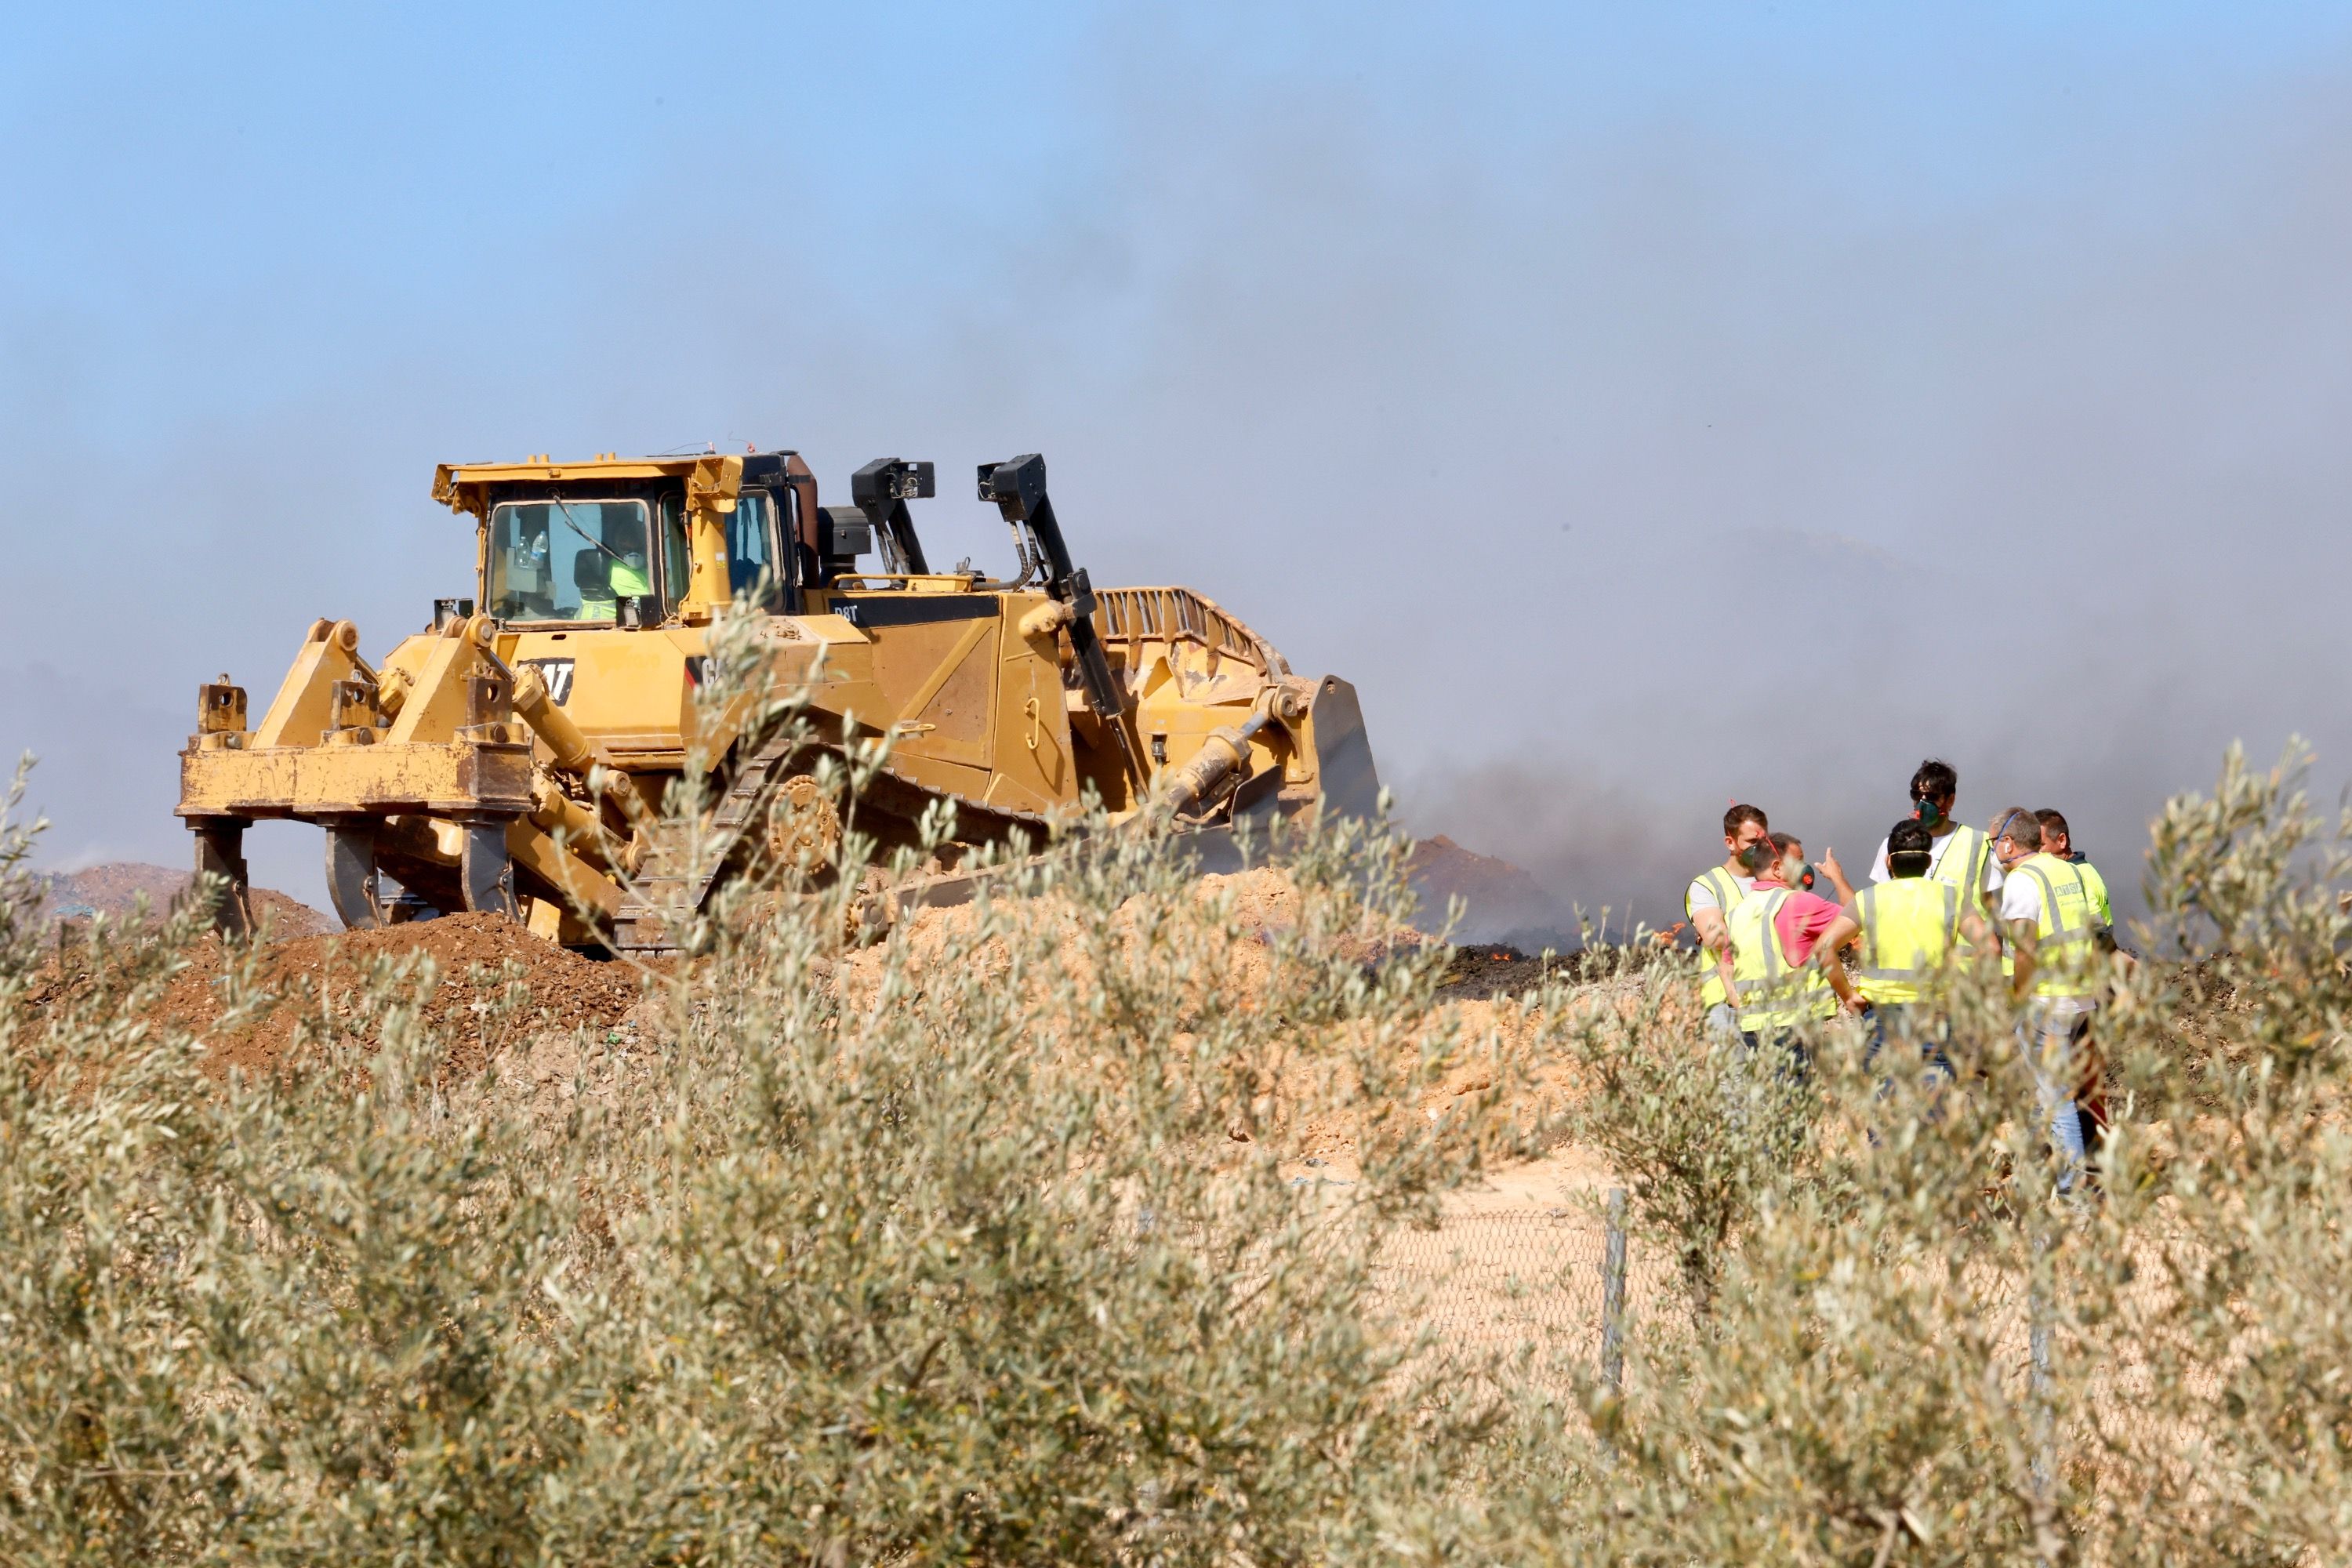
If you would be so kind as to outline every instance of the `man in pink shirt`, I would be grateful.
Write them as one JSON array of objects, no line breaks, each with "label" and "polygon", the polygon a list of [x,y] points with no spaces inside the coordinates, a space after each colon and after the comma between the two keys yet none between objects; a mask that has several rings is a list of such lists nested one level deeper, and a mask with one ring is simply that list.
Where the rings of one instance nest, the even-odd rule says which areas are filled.
[{"label": "man in pink shirt", "polygon": [[1839,905],[1852,909],[1856,891],[1846,879],[1832,848],[1825,848],[1823,859],[1818,863],[1808,862],[1801,839],[1783,832],[1773,832],[1768,835],[1783,859],[1783,880],[1793,889],[1824,895],[1824,889],[1834,889]]},{"label": "man in pink shirt", "polygon": [[[1789,890],[1773,915],[1773,930],[1786,964],[1793,970],[1813,961],[1822,972],[1843,1010],[1858,1011],[1861,1000],[1839,953],[1859,932],[1859,923],[1838,904],[1808,891],[1789,888],[1790,858],[1776,852],[1769,839],[1748,852],[1757,872],[1753,895]],[[1731,958],[1727,952],[1718,958],[1719,971],[1731,995],[1738,994]],[[1751,1035],[1747,1041],[1752,1047],[1759,1043]]]}]

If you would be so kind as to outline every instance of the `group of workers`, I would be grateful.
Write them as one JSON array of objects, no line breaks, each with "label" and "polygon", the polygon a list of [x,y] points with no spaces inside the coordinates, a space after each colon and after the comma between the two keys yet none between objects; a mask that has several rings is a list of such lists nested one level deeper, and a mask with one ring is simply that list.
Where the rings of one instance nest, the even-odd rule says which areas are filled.
[{"label": "group of workers", "polygon": [[1705,953],[1703,993],[1710,1032],[1758,1049],[1790,1049],[1802,1067],[1804,1026],[1850,1013],[1866,1021],[1871,1058],[1891,1046],[1919,1050],[1930,1076],[1951,1079],[1954,1069],[1929,1000],[1939,977],[1959,963],[1999,964],[2024,1016],[2021,1028],[2059,1156],[2070,1168],[2084,1163],[2105,1123],[2091,1029],[2113,941],[2113,912],[2103,877],[2072,845],[2067,822],[2058,810],[2005,809],[1982,831],[1955,819],[1958,777],[1949,763],[1930,758],[1911,778],[1912,814],[1891,826],[1863,889],[1853,888],[1832,851],[1809,863],[1801,840],[1772,829],[1761,807],[1735,804],[1723,817],[1725,858],[1689,882],[1685,911]]}]

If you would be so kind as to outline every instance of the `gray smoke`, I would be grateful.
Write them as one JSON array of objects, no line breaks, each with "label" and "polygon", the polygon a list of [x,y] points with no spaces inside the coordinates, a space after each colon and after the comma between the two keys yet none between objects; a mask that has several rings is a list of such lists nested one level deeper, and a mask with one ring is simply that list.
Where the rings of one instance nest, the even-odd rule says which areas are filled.
[{"label": "gray smoke", "polygon": [[[54,858],[181,858],[171,767],[197,683],[227,668],[265,698],[312,616],[352,616],[377,653],[468,579],[470,541],[425,494],[434,461],[529,452],[791,444],[832,489],[871,456],[933,458],[947,474],[1026,449],[1048,455],[1060,513],[1097,580],[1187,582],[1234,609],[1306,668],[1350,677],[1409,822],[1529,867],[1565,902],[1673,919],[1682,880],[1714,856],[1723,805],[1748,798],[1860,874],[1924,754],[1953,760],[1970,821],[2010,803],[2061,806],[2125,892],[2148,817],[2168,793],[2205,784],[2232,737],[2265,757],[2296,730],[2321,745],[2326,788],[2352,754],[2334,621],[2352,418],[2352,127],[2341,51],[2182,117],[2149,110],[2011,181],[1928,200],[1724,121],[1517,123],[1506,146],[1473,81],[1447,74],[1417,107],[1332,79],[1261,82],[1181,38],[1111,34],[1069,73],[1093,135],[1064,172],[945,211],[743,202],[737,171],[787,155],[763,142],[715,149],[672,181],[580,196],[539,224],[468,235],[467,288],[285,304],[263,280],[109,316],[66,301],[0,305],[0,460],[14,479],[26,583],[0,642],[9,689],[0,740],[41,750]],[[947,483],[923,516],[937,557],[1005,558],[992,516]],[[287,831],[256,847],[264,879],[316,897],[315,837]],[[605,244],[658,202],[667,213],[725,214],[724,244],[687,224],[651,247]],[[332,247],[315,237],[293,254],[331,270]],[[949,282],[903,258],[953,254]]]}]

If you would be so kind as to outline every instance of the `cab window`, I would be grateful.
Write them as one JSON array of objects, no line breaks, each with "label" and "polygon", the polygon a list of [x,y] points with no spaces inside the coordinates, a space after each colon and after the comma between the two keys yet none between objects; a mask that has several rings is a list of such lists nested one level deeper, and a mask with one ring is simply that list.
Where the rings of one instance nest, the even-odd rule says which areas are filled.
[{"label": "cab window", "polygon": [[666,615],[675,616],[690,586],[691,563],[683,498],[674,492],[660,498],[664,580],[663,592]]},{"label": "cab window", "polygon": [[562,500],[499,503],[490,513],[486,613],[504,621],[614,622],[618,597],[649,594],[646,508],[635,500]]},{"label": "cab window", "polygon": [[780,609],[782,597],[780,576],[775,564],[775,510],[772,497],[764,490],[743,491],[733,512],[727,516],[726,527],[730,593],[740,599],[759,590],[758,606],[773,614]]}]

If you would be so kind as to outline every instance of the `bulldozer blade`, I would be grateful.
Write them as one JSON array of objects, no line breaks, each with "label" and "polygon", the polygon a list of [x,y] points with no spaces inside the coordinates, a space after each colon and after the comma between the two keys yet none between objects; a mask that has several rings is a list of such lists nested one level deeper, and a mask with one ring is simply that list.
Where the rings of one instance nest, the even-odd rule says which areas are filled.
[{"label": "bulldozer blade", "polygon": [[1310,720],[1320,772],[1321,812],[1326,816],[1371,820],[1378,817],[1381,790],[1354,687],[1347,681],[1328,676],[1319,685],[1313,701]]},{"label": "bulldozer blade", "polygon": [[373,930],[384,924],[375,858],[375,829],[373,823],[364,820],[348,825],[330,826],[326,832],[325,871],[331,907],[348,930]]},{"label": "bulldozer blade", "polygon": [[504,822],[466,823],[460,867],[462,896],[466,910],[520,918]]}]

